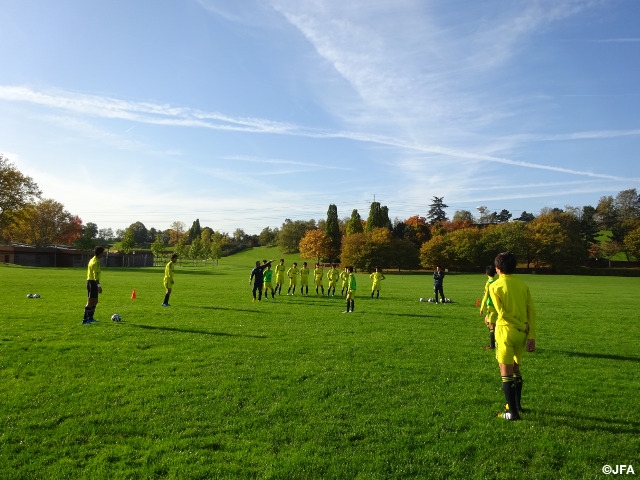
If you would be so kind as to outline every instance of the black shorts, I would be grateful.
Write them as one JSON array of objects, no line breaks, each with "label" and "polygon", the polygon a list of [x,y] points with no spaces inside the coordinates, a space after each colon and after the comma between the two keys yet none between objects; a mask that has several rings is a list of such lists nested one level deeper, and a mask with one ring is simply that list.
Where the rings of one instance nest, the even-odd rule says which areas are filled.
[{"label": "black shorts", "polygon": [[88,298],[98,298],[98,282],[94,280],[87,280],[87,288]]}]

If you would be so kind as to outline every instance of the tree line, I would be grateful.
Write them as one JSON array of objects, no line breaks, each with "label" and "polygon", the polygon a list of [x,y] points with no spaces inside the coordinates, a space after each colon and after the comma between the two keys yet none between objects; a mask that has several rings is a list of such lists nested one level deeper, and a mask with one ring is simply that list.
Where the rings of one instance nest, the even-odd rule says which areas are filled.
[{"label": "tree line", "polygon": [[[147,229],[140,220],[121,230],[101,229],[93,222],[83,223],[79,217],[68,212],[55,200],[41,198],[42,193],[33,179],[23,174],[0,153],[0,238],[4,241],[42,246],[51,244],[68,245],[87,251],[99,244],[106,245],[118,242],[123,252],[129,253],[137,249],[150,249],[160,261],[171,251],[198,264],[254,246],[278,246],[283,254],[296,254],[319,261],[349,264],[361,269],[370,270],[376,267],[405,269],[428,268],[440,263],[451,268],[470,269],[490,263],[498,251],[510,250],[529,266],[557,268],[569,265],[579,265],[624,253],[628,261],[640,259],[640,197],[635,188],[621,191],[615,196],[602,196],[596,206],[545,208],[537,216],[525,211],[515,220],[507,209],[492,213],[484,206],[477,207],[477,216],[466,210],[456,211],[451,220],[447,217],[444,197],[432,197],[425,216],[415,215],[406,219],[390,219],[388,207],[372,201],[366,221],[355,208],[349,217],[339,218],[337,205],[329,205],[326,219],[297,220],[285,219],[280,228],[265,227],[258,235],[249,235],[239,228],[230,234],[201,226],[197,218],[188,230],[183,222],[175,221],[167,230]],[[602,241],[598,234],[603,231],[610,232],[610,237]]]}]

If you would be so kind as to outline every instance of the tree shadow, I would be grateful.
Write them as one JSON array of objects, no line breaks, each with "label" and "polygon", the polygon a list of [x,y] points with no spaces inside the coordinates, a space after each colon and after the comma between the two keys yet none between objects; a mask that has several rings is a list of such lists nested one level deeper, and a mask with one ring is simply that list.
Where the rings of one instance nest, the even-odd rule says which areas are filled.
[{"label": "tree shadow", "polygon": [[254,338],[265,339],[268,337],[265,335],[256,335],[236,334],[221,332],[214,332],[203,330],[181,328],[161,326],[155,326],[135,324],[129,324],[133,327],[150,330],[157,330],[184,333],[207,335],[216,336],[237,337]]}]

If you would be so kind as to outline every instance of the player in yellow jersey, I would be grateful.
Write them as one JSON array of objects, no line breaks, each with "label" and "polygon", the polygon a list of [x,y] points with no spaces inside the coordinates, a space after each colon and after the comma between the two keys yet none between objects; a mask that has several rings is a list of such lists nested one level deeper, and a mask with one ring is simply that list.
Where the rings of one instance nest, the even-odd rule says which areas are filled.
[{"label": "player in yellow jersey", "polygon": [[348,283],[347,285],[348,279],[348,273],[346,269],[346,267],[340,274],[340,278],[342,282],[341,285],[341,295],[344,295],[345,293],[348,289]]},{"label": "player in yellow jersey", "polygon": [[324,277],[323,267],[318,263],[316,262],[314,272],[314,280],[316,295],[318,295],[320,288],[323,296],[324,296],[324,287],[323,283]]},{"label": "player in yellow jersey", "polygon": [[[299,269],[300,281],[300,285],[301,287],[300,292],[301,296],[306,294],[308,296],[308,289],[310,269],[309,270],[307,262],[303,262],[303,266]],[[306,293],[305,291],[306,288]]]},{"label": "player in yellow jersey", "polygon": [[340,278],[340,274],[336,268],[336,264],[332,264],[330,269],[327,274],[327,278],[329,282],[327,292],[327,296],[334,296],[338,279]]},{"label": "player in yellow jersey", "polygon": [[380,285],[382,280],[385,280],[385,275],[381,272],[379,267],[375,267],[375,272],[369,275],[373,282],[372,285],[371,296],[372,300],[374,296],[374,292],[377,292],[376,298],[379,298],[380,290]]},{"label": "player in yellow jersey", "polygon": [[102,292],[102,288],[100,282],[100,273],[101,275],[100,260],[104,256],[105,247],[99,246],[94,248],[94,255],[88,263],[87,272],[87,280],[86,285],[88,297],[86,305],[84,309],[83,325],[87,325],[99,321],[94,318],[95,311],[98,301],[98,297]]},{"label": "player in yellow jersey", "polygon": [[484,318],[484,322],[489,329],[489,336],[490,342],[485,348],[485,350],[491,349],[495,349],[495,326],[497,318],[497,312],[489,294],[489,287],[495,280],[496,271],[495,266],[490,265],[486,267],[487,283],[485,283],[484,294],[480,306],[480,314],[482,317],[485,311],[486,315]]},{"label": "player in yellow jersey", "polygon": [[299,270],[297,266],[297,262],[294,262],[291,268],[287,271],[287,275],[290,279],[290,283],[287,295],[295,295],[295,291],[296,289],[299,272]]},{"label": "player in yellow jersey", "polygon": [[285,273],[286,269],[284,263],[284,259],[280,259],[279,264],[275,266],[276,285],[275,290],[279,295],[281,294],[282,286],[285,280]]},{"label": "player in yellow jersey", "polygon": [[342,313],[349,313],[354,311],[354,302],[356,290],[356,278],[352,266],[348,266],[344,269],[347,273],[347,284],[346,307],[346,311]]},{"label": "player in yellow jersey", "polygon": [[497,255],[494,262],[499,278],[489,286],[489,293],[497,314],[495,335],[496,339],[496,357],[499,364],[503,390],[507,404],[508,410],[497,416],[506,420],[520,420],[522,385],[522,376],[520,370],[524,351],[533,352],[536,347],[536,313],[529,288],[523,281],[513,275],[517,264],[516,257],[510,252],[505,252]]},{"label": "player in yellow jersey", "polygon": [[169,304],[169,300],[172,290],[174,282],[174,277],[175,263],[178,258],[178,254],[172,254],[170,261],[166,264],[164,277],[163,279],[163,283],[166,290],[164,300],[162,306],[166,307],[170,306]]}]

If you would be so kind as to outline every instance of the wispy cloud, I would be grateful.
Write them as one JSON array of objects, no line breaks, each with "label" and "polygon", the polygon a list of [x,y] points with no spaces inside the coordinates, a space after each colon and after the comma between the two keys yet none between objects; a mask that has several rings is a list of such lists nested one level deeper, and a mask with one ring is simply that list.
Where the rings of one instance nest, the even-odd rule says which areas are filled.
[{"label": "wispy cloud", "polygon": [[[109,97],[102,97],[58,91],[51,93],[38,92],[25,87],[0,86],[0,100],[21,101],[54,109],[67,111],[91,117],[115,118],[135,122],[191,128],[205,128],[217,130],[229,130],[253,133],[300,136],[301,137],[333,139],[341,138],[357,142],[396,148],[403,150],[443,156],[456,160],[498,163],[515,166],[597,178],[622,180],[626,178],[613,175],[516,160],[509,158],[433,144],[426,144],[405,138],[353,131],[330,131],[299,126],[292,124],[257,118],[236,118],[214,112],[208,112],[146,102],[129,102]],[[576,140],[592,138],[611,138],[617,136],[639,135],[639,130],[621,131],[581,132],[559,135],[522,135],[511,138],[525,141]],[[81,125],[79,121],[66,119],[65,121]]]}]

